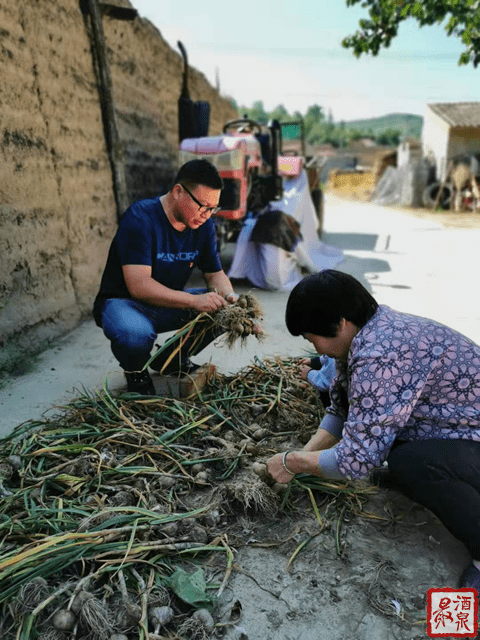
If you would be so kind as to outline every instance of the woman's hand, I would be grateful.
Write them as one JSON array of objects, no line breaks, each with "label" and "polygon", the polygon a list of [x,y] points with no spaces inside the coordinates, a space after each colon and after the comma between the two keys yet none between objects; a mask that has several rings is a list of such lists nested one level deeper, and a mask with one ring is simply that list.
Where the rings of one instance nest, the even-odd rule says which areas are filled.
[{"label": "woman's hand", "polygon": [[294,477],[296,473],[289,473],[284,467],[283,463],[283,459],[284,453],[278,453],[271,457],[267,462],[267,472],[276,482],[280,483],[285,484],[291,481]]}]

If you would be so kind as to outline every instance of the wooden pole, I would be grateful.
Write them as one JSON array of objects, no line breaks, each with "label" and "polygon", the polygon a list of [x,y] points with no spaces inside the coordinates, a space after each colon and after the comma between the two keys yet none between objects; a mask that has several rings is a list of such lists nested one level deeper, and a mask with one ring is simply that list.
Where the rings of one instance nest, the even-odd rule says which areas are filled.
[{"label": "wooden pole", "polygon": [[[446,170],[445,176],[441,183],[438,191],[433,205],[432,210],[435,211],[439,203],[444,189],[447,181],[450,176],[451,172],[453,168],[453,163],[451,160]],[[452,192],[452,196],[453,198],[453,194]]]},{"label": "wooden pole", "polygon": [[91,29],[91,40],[98,78],[98,88],[106,145],[112,172],[114,194],[117,212],[117,220],[119,221],[124,212],[129,205],[122,146],[118,135],[117,120],[107,53],[103,28],[102,15],[99,5],[98,0],[83,0],[90,17]]}]

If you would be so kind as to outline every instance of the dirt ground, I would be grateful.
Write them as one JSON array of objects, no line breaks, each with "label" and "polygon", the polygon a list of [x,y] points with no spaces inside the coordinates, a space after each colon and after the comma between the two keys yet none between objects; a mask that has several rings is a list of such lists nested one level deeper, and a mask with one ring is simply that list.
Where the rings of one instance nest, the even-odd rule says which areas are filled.
[{"label": "dirt ground", "polygon": [[[456,212],[447,210],[435,211],[425,207],[418,208],[410,207],[399,207],[391,206],[390,208],[413,217],[438,223],[446,228],[465,229],[480,229],[480,211],[473,212],[469,211]],[[348,192],[331,189],[326,193],[330,199],[340,198],[345,201],[368,203],[368,194],[357,193],[354,197],[349,197]]]},{"label": "dirt ground", "polygon": [[402,208],[402,212],[415,217],[436,222],[446,228],[467,229],[480,229],[480,212],[466,212],[438,211],[439,212],[432,211],[426,208],[422,209],[414,208]]},{"label": "dirt ground", "polygon": [[[358,515],[342,515],[341,507],[334,501],[320,510],[323,528],[318,522],[308,501],[298,505],[298,511],[260,524],[255,520],[245,520],[241,535],[241,546],[236,557],[235,571],[221,602],[223,619],[228,620],[233,603],[241,601],[242,617],[236,625],[227,629],[226,638],[278,640],[402,640],[426,638],[426,595],[430,587],[456,586],[458,567],[468,562],[467,554],[461,545],[453,539],[433,515],[393,490],[379,489],[367,499]],[[290,565],[291,556],[302,543],[306,543]]]},{"label": "dirt ground", "polygon": [[[245,521],[233,576],[221,602],[223,617],[228,620],[231,607],[240,599],[243,613],[241,620],[229,628],[224,637],[239,640],[262,638],[266,640],[409,640],[426,638],[426,612],[427,592],[429,588],[457,587],[459,572],[470,560],[462,544],[453,538],[433,514],[392,489],[375,488],[356,515],[341,516],[341,508],[336,500],[321,508],[322,528],[318,523],[311,505],[305,500],[296,511],[259,524],[257,520]],[[437,223],[451,229],[480,229],[480,213],[440,211],[421,209],[390,207],[403,214]],[[290,565],[289,560],[301,543],[306,543]],[[336,195],[332,190],[328,195],[331,204]]]},{"label": "dirt ground", "polygon": [[[375,488],[367,482],[363,486],[368,493],[359,494],[346,507],[343,498],[315,493],[317,515],[307,493],[300,491],[290,510],[273,515],[252,511],[240,512],[228,520],[228,543],[234,554],[232,572],[220,598],[215,617],[217,626],[212,637],[230,640],[426,640],[426,602],[428,588],[457,587],[458,577],[470,559],[463,545],[453,538],[433,514],[412,502],[393,489]],[[393,208],[396,212],[437,222],[446,228],[480,229],[480,214],[466,213],[434,212]],[[265,294],[265,304],[269,306],[269,318],[283,327],[281,309],[283,298]],[[211,566],[207,577],[216,583],[224,574],[224,568]],[[200,491],[191,499],[201,505],[207,498],[207,493]],[[56,360],[48,360],[48,370],[59,369]],[[275,342],[282,340],[274,325],[272,332]],[[329,193],[329,203],[333,207],[335,196]],[[16,387],[7,390],[8,394],[18,392]],[[299,448],[300,444],[293,442],[291,448]]]}]

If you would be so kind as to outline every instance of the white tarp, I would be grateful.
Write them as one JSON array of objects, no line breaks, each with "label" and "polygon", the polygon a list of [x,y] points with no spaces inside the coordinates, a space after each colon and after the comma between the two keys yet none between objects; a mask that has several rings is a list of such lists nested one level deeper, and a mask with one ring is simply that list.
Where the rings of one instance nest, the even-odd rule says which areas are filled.
[{"label": "white tarp", "polygon": [[282,200],[271,203],[272,207],[291,215],[299,222],[303,240],[299,241],[293,251],[289,252],[272,244],[255,243],[250,241],[250,236],[256,221],[254,217],[247,217],[237,240],[234,257],[228,276],[234,279],[248,279],[255,287],[271,290],[290,291],[303,277],[302,268],[311,273],[334,267],[343,260],[343,253],[340,249],[327,245],[318,239],[318,221],[313,203],[310,196],[307,174],[304,169],[298,177],[284,180],[284,195]]}]

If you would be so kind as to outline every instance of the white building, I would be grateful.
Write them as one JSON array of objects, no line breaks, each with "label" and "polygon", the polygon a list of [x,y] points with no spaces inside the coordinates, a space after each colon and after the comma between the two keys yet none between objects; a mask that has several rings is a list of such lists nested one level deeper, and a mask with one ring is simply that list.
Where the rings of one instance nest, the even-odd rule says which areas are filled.
[{"label": "white building", "polygon": [[433,160],[436,166],[437,179],[442,180],[445,176],[449,160],[456,158],[474,155],[480,155],[480,102],[467,102],[463,103],[437,103],[427,105],[422,132],[423,155]]}]

